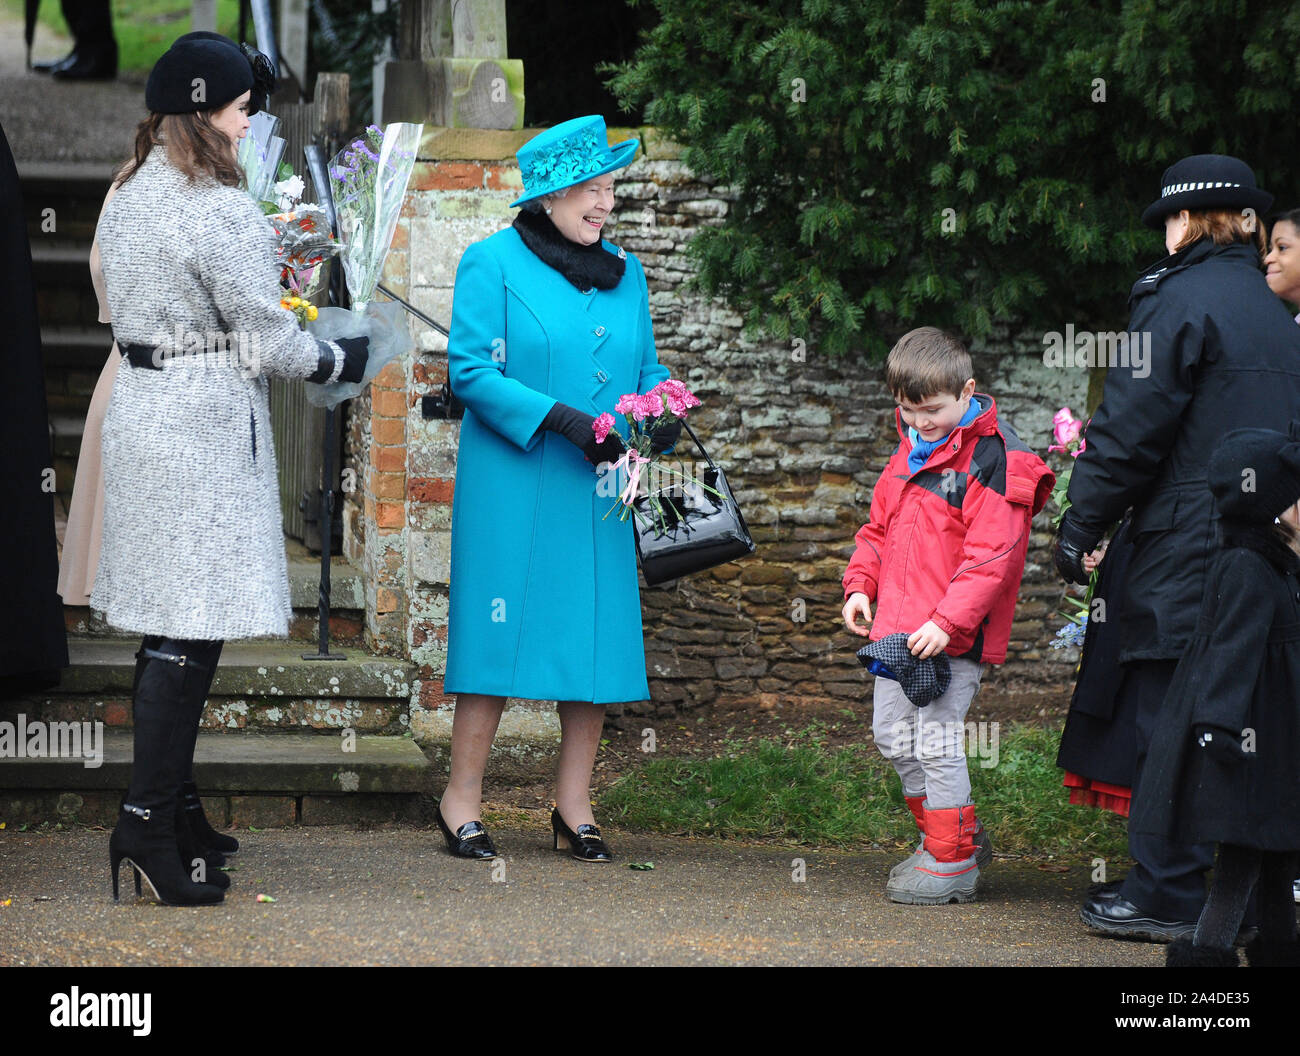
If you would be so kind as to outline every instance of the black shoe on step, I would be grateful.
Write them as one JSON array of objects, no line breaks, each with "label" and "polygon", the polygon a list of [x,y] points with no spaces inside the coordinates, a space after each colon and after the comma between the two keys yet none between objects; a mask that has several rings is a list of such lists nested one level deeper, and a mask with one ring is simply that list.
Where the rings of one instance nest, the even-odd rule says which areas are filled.
[{"label": "black shoe on step", "polygon": [[558,808],[553,808],[551,819],[554,838],[554,850],[560,851],[562,838],[567,844],[567,848],[574,859],[585,862],[612,862],[614,856],[602,839],[598,826],[591,824],[580,824],[576,831],[570,829],[560,816]]},{"label": "black shoe on step", "polygon": [[58,80],[112,80],[116,78],[118,66],[118,53],[116,43],[94,50],[88,48],[75,54],[71,62],[50,69],[51,76]]},{"label": "black shoe on step", "polygon": [[460,858],[485,860],[500,857],[482,822],[475,820],[463,824],[453,834],[443,817],[439,805],[436,811],[436,821],[446,841],[449,853]]},{"label": "black shoe on step", "polygon": [[76,53],[75,49],[67,55],[57,59],[47,60],[43,60],[32,63],[32,71],[40,73],[51,73],[58,69],[70,66],[76,58]]}]

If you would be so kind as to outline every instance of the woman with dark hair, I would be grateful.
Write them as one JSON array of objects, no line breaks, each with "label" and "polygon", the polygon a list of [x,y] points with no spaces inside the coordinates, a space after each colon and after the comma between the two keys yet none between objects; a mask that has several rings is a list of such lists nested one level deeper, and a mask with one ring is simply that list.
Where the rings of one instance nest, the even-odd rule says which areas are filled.
[{"label": "woman with dark hair", "polygon": [[[1300,207],[1279,214],[1274,218],[1269,235],[1269,246],[1265,261],[1265,277],[1269,287],[1276,295],[1293,305],[1300,305]],[[1295,321],[1300,324],[1300,313]]]},{"label": "woman with dark hair", "polygon": [[[1158,198],[1142,215],[1147,226],[1164,230],[1168,255],[1142,275],[1132,289],[1130,331],[1150,338],[1150,355],[1108,372],[1104,397],[1086,430],[1087,445],[1075,463],[1055,553],[1056,567],[1066,579],[1083,584],[1089,578],[1082,561],[1110,527],[1132,508],[1130,561],[1122,606],[1108,608],[1107,619],[1119,621],[1121,682],[1117,692],[1135,708],[1137,735],[1133,800],[1135,812],[1141,803],[1144,761],[1177,663],[1192,638],[1207,572],[1216,546],[1213,502],[1207,483],[1207,466],[1216,441],[1231,429],[1254,426],[1285,430],[1300,404],[1300,330],[1267,285],[1259,267],[1264,247],[1258,218],[1271,206],[1272,196],[1257,188],[1251,168],[1236,158],[1198,154],[1166,169]],[[1081,912],[1086,925],[1107,936],[1165,942],[1192,931],[1204,901],[1204,874],[1212,863],[1213,848],[1129,831],[1134,864],[1118,892],[1095,893]]]},{"label": "woman with dark hair", "polygon": [[104,209],[96,230],[115,341],[123,358],[101,430],[104,491],[102,543],[90,603],[115,627],[142,634],[133,694],[134,756],[130,785],[109,844],[114,895],[124,860],[164,903],[189,905],[221,902],[227,877],[206,871],[207,856],[193,840],[192,825],[208,831],[192,785],[192,760],[201,714],[224,639],[286,635],[290,604],[266,382],[267,374],[315,381],[360,380],[368,353],[366,339],[317,342],[279,306],[273,232],[241,183],[235,148],[246,131],[255,67],[229,39],[179,39],[156,64],[145,87],[149,114],[139,127],[133,156],[116,175],[117,190]]}]

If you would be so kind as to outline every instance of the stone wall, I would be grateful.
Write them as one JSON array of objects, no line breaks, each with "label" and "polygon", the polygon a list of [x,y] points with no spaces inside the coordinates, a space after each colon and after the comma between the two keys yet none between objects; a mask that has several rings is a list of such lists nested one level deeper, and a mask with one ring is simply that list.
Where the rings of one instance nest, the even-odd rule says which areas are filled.
[{"label": "stone wall", "polygon": [[[625,716],[670,717],[713,703],[844,702],[862,700],[869,682],[853,654],[858,643],[842,627],[840,580],[856,531],[867,516],[872,484],[898,441],[881,367],[822,355],[812,339],[782,343],[745,338],[736,313],[685,288],[692,269],[682,248],[696,230],[725,216],[732,197],[686,170],[674,145],[644,130],[610,130],[611,143],[638,134],[646,148],[615,186],[620,205],[608,239],[638,255],[647,272],[659,359],[704,401],[693,420],[711,455],[725,466],[759,548],[751,558],[666,587],[642,589],[651,702],[625,706]],[[419,351],[353,408],[347,453],[361,483],[345,508],[345,551],[369,574],[367,643],[378,652],[408,654],[420,669],[411,712],[417,735],[446,727],[448,701],[441,692],[446,632],[448,535],[458,422],[424,421],[418,401],[445,381],[445,342],[433,332],[419,331]],[[536,130],[513,132],[427,129],[385,280],[417,306],[445,324],[449,319],[456,263],[467,245],[509,224],[521,182],[512,155]],[[1049,513],[1037,517],[1007,664],[987,674],[984,686],[1039,708],[1062,706],[1076,656],[1048,648],[1064,589],[1049,566]],[[1045,452],[1056,407],[1083,407],[1087,373],[1055,371],[1043,366],[1041,334],[1004,335],[988,347],[974,349],[979,391],[994,394],[1001,413],[1036,451]]]}]

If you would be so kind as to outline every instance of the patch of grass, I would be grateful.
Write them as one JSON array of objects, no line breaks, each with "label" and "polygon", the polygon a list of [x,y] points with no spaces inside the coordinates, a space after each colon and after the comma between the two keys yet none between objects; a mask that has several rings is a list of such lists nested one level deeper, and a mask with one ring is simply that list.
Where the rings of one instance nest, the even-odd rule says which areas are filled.
[{"label": "patch of grass", "polygon": [[[191,5],[177,0],[113,0],[113,30],[119,47],[119,73],[146,75],[175,38],[191,30]],[[238,0],[217,0],[217,31],[234,39],[238,30]],[[39,23],[64,36],[71,35],[60,11],[60,5],[52,0],[45,0],[40,9]],[[6,13],[22,23],[24,5],[23,0],[0,0]]]},{"label": "patch of grass", "polygon": [[[731,742],[715,758],[683,757],[655,759],[611,785],[601,797],[602,810],[629,828],[729,838],[785,838],[811,845],[912,845],[917,835],[892,766],[871,746],[828,749],[821,729],[815,724],[785,741]],[[1069,804],[1055,760],[1061,728],[1016,724],[999,728],[997,764],[983,769],[978,758],[969,759],[975,804],[998,852],[1116,860],[1126,856],[1126,821],[1110,813]]]}]

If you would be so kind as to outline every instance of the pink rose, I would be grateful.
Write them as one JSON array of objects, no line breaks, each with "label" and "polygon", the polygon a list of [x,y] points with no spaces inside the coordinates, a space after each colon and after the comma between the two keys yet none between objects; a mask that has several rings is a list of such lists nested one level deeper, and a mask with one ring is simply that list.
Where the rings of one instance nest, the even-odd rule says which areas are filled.
[{"label": "pink rose", "polygon": [[615,426],[615,419],[610,413],[603,413],[593,420],[593,432],[598,443],[603,443],[607,437],[610,431]]},{"label": "pink rose", "polygon": [[1062,407],[1053,418],[1055,445],[1049,447],[1049,451],[1057,450],[1061,451],[1068,450],[1068,445],[1077,440],[1082,429],[1082,423],[1074,417],[1068,407]]}]

